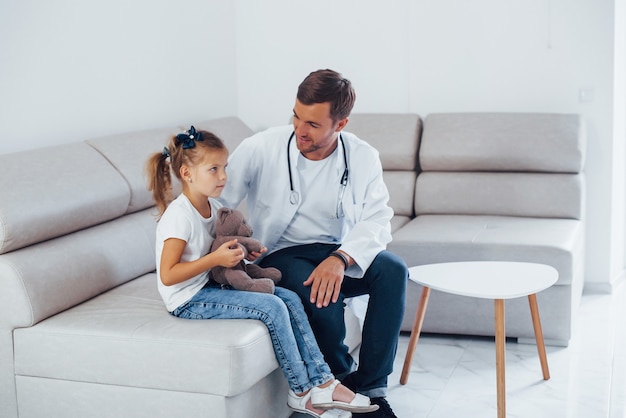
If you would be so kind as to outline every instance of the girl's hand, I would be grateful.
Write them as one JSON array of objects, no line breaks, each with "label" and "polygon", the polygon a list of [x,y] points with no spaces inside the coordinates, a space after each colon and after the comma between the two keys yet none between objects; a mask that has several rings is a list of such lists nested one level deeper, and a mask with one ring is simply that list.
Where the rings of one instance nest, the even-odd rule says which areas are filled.
[{"label": "girl's hand", "polygon": [[240,261],[244,259],[245,254],[243,250],[237,243],[237,239],[233,239],[224,243],[216,250],[212,253],[215,258],[216,256],[216,264],[225,267],[230,268],[236,266]]}]

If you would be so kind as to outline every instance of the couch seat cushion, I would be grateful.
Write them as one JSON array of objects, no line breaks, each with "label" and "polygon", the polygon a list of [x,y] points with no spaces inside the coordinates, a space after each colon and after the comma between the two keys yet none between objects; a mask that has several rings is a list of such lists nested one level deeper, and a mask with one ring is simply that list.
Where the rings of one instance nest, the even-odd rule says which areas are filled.
[{"label": "couch seat cushion", "polygon": [[575,259],[582,256],[582,241],[580,237],[583,232],[583,225],[581,221],[569,219],[533,218],[506,216],[454,215],[420,215],[393,234],[393,241],[389,244],[388,249],[403,257],[409,266],[444,262],[494,260],[537,262],[551,265],[559,271],[559,279],[556,285],[567,285],[571,284]]},{"label": "couch seat cushion", "polygon": [[232,396],[244,392],[278,367],[268,332],[262,322],[254,320],[209,320],[195,321],[176,318],[167,313],[156,289],[156,276],[151,273],[115,288],[101,295],[28,328],[14,330],[15,352],[15,371],[17,375],[41,377],[75,381]]}]

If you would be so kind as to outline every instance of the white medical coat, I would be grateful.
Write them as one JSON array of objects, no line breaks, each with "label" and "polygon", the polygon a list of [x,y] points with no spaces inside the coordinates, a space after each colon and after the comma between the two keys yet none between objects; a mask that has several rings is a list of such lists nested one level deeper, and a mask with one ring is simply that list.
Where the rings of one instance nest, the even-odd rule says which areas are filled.
[{"label": "white medical coat", "polygon": [[[245,198],[249,216],[249,222],[254,232],[253,236],[267,246],[269,255],[291,221],[299,205],[290,203],[291,192],[287,159],[287,144],[294,127],[287,125],[266,130],[246,139],[232,152],[227,169],[228,181],[220,199],[225,206],[236,208]],[[343,208],[345,215],[342,219],[346,226],[340,248],[353,258],[356,263],[345,272],[349,277],[362,277],[378,253],[391,241],[390,224],[393,211],[388,205],[389,196],[387,188],[383,181],[381,164],[377,150],[351,133],[342,132],[349,169],[349,178],[343,197]],[[345,169],[342,147],[338,147],[337,174],[338,180]],[[328,184],[328,196],[319,196],[320,200],[332,196],[337,200],[340,184]],[[296,170],[296,162],[299,151],[293,143],[290,148],[291,169]],[[299,191],[299,176],[292,170],[293,189]]]}]

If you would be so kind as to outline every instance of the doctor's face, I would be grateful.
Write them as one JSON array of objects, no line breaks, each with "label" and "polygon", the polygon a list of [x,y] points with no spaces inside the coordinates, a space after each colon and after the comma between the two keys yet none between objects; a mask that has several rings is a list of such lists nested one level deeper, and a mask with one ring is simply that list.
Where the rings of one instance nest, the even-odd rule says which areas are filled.
[{"label": "doctor's face", "polygon": [[333,152],[337,145],[337,138],[340,131],[344,128],[348,121],[348,117],[337,122],[334,122],[330,115],[330,102],[316,103],[309,105],[304,105],[297,99],[293,111],[293,123],[297,147],[302,154],[307,158],[311,160],[320,160],[326,158]]}]

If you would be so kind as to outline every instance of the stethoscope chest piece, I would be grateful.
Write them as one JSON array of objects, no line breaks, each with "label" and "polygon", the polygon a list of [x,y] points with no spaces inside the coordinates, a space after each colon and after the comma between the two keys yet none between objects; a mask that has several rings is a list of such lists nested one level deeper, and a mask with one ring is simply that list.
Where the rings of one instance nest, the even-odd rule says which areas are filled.
[{"label": "stethoscope chest piece", "polygon": [[289,197],[289,200],[292,205],[295,205],[299,203],[299,193],[294,190],[292,190]]}]

